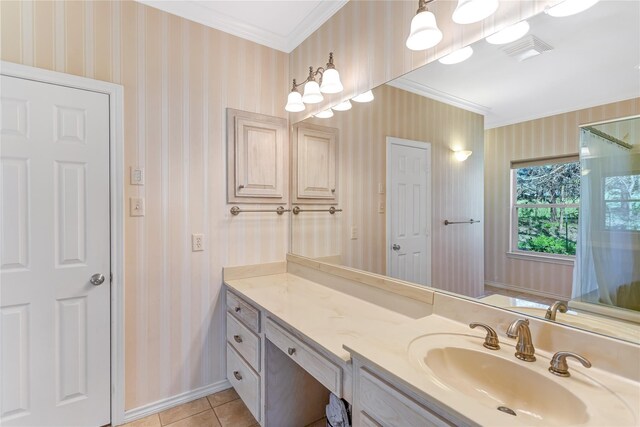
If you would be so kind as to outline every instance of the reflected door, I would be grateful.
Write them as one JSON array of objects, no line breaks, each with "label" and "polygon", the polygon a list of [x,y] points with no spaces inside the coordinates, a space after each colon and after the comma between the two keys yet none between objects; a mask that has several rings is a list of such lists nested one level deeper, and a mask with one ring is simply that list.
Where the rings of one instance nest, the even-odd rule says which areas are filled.
[{"label": "reflected door", "polygon": [[387,274],[393,277],[424,285],[430,285],[431,279],[430,204],[430,143],[387,137],[387,243],[388,249]]},{"label": "reflected door", "polygon": [[110,419],[110,278],[109,190],[109,95],[23,79],[1,76],[1,87],[1,210],[0,321],[1,379],[0,423],[4,426],[93,426],[109,424]]}]

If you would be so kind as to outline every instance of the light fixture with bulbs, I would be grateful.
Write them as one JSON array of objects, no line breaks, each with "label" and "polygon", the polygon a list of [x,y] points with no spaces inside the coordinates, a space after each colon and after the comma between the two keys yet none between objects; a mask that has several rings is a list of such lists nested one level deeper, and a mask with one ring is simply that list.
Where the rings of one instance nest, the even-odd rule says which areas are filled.
[{"label": "light fixture with bulbs", "polygon": [[499,0],[458,0],[458,4],[452,16],[453,21],[458,24],[468,24],[478,22],[492,15],[497,9],[499,5]]},{"label": "light fixture with bulbs", "polygon": [[517,40],[521,38],[527,34],[530,28],[529,23],[525,20],[509,26],[487,37],[486,40],[488,43],[498,45],[510,43]]},{"label": "light fixture with bulbs", "polygon": [[466,160],[472,153],[472,151],[468,150],[454,150],[454,156],[457,161],[462,162]]},{"label": "light fixture with bulbs", "polygon": [[374,96],[371,90],[369,90],[357,96],[353,98],[352,97],[352,101],[360,103],[365,103],[370,102],[374,100]]},{"label": "light fixture with bulbs", "polygon": [[566,0],[545,10],[545,13],[553,17],[564,17],[573,15],[579,13],[588,9],[597,3],[600,0]]},{"label": "light fixture with bulbs", "polygon": [[446,65],[450,65],[459,63],[464,61],[472,56],[473,50],[471,46],[466,46],[451,53],[439,59],[439,62]]},{"label": "light fixture with bulbs", "polygon": [[[320,103],[323,99],[322,93],[328,93],[330,94],[342,92],[343,86],[340,80],[339,74],[333,63],[333,51],[329,55],[329,60],[325,67],[319,67],[314,71],[313,67],[309,67],[309,74],[305,81],[298,84],[294,78],[291,91],[288,96],[288,101],[284,110],[291,112],[297,112],[304,111],[306,104]],[[301,96],[297,88],[304,85],[304,90]],[[319,74],[319,83],[315,80]]]},{"label": "light fixture with bulbs", "polygon": [[314,117],[319,118],[330,118],[334,116],[334,114],[331,108],[328,109],[323,111],[315,115]]},{"label": "light fixture with bulbs", "polygon": [[443,34],[437,26],[435,15],[427,9],[427,4],[435,0],[419,0],[419,6],[416,13],[411,22],[410,33],[406,41],[407,48],[415,51],[428,49],[437,45],[443,39]]},{"label": "light fixture with bulbs", "polygon": [[346,111],[351,109],[352,107],[352,105],[350,101],[348,100],[346,100],[332,107],[334,111]]}]

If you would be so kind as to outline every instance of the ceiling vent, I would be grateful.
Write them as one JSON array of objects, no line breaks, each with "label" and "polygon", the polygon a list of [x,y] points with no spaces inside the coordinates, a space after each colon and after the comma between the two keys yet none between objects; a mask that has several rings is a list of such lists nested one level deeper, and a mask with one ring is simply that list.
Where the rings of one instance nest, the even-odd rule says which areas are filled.
[{"label": "ceiling vent", "polygon": [[554,48],[533,35],[529,35],[504,47],[503,50],[506,54],[520,61],[523,61],[541,54],[544,52],[552,50]]}]

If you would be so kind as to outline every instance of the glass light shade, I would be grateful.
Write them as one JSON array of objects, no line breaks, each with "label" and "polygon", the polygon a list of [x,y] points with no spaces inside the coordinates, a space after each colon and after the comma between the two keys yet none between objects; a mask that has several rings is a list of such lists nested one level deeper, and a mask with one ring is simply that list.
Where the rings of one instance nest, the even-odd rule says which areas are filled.
[{"label": "glass light shade", "polygon": [[446,65],[450,65],[459,63],[464,61],[473,55],[473,50],[471,46],[467,46],[449,54],[444,57],[439,59],[439,62]]},{"label": "glass light shade", "polygon": [[425,50],[438,44],[444,36],[437,26],[435,16],[432,12],[424,11],[415,15],[411,22],[411,29],[409,37],[407,38],[406,45],[410,50]]},{"label": "glass light shade", "polygon": [[371,90],[369,90],[351,99],[354,101],[360,103],[365,103],[370,102],[374,100],[374,96]]},{"label": "glass light shade", "polygon": [[597,3],[600,0],[566,0],[550,8],[545,11],[548,15],[555,17],[564,17],[576,14],[588,9]]},{"label": "glass light shade", "polygon": [[461,162],[466,160],[472,153],[472,151],[468,150],[460,150],[454,152],[454,156],[456,159],[457,160]]},{"label": "glass light shade", "polygon": [[322,101],[323,97],[320,91],[318,83],[314,81],[310,81],[305,84],[304,89],[304,93],[302,96],[302,100],[304,103],[311,104],[318,103]]},{"label": "glass light shade", "polygon": [[499,5],[499,0],[459,0],[456,8],[452,16],[453,21],[459,24],[468,24],[480,21],[495,13]]},{"label": "glass light shade", "polygon": [[332,108],[337,111],[346,111],[351,109],[352,107],[352,105],[350,101],[348,100],[346,100],[337,105],[333,107]]},{"label": "glass light shade", "polygon": [[291,112],[299,112],[305,110],[305,106],[303,103],[301,94],[297,91],[292,91],[288,96],[288,101],[285,107],[285,110]]},{"label": "glass light shade", "polygon": [[338,93],[343,90],[343,86],[340,80],[339,74],[337,70],[333,68],[331,68],[324,71],[322,79],[322,84],[320,87],[320,91],[324,93]]},{"label": "glass light shade", "polygon": [[521,38],[528,33],[530,27],[527,21],[522,21],[517,23],[503,29],[487,37],[486,40],[488,43],[498,45],[510,43],[517,40]]},{"label": "glass light shade", "polygon": [[314,116],[317,118],[330,118],[334,116],[334,114],[331,108],[328,109],[319,113]]}]

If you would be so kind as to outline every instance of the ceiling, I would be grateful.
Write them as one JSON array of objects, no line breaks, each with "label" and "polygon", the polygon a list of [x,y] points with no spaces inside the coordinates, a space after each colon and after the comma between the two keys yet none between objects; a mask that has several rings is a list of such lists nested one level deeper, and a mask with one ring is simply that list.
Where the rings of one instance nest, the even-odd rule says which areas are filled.
[{"label": "ceiling", "polygon": [[474,55],[465,62],[447,66],[435,61],[388,84],[486,115],[484,128],[491,128],[608,103],[640,96],[640,1],[601,1],[589,10],[570,17],[554,18],[543,13],[530,19],[531,33],[554,48],[550,51],[521,62],[505,54],[503,46],[491,45],[484,40],[474,43]]},{"label": "ceiling", "polygon": [[137,0],[141,3],[193,21],[275,49],[289,53],[346,4],[348,0],[284,0],[280,1],[230,0]]}]

